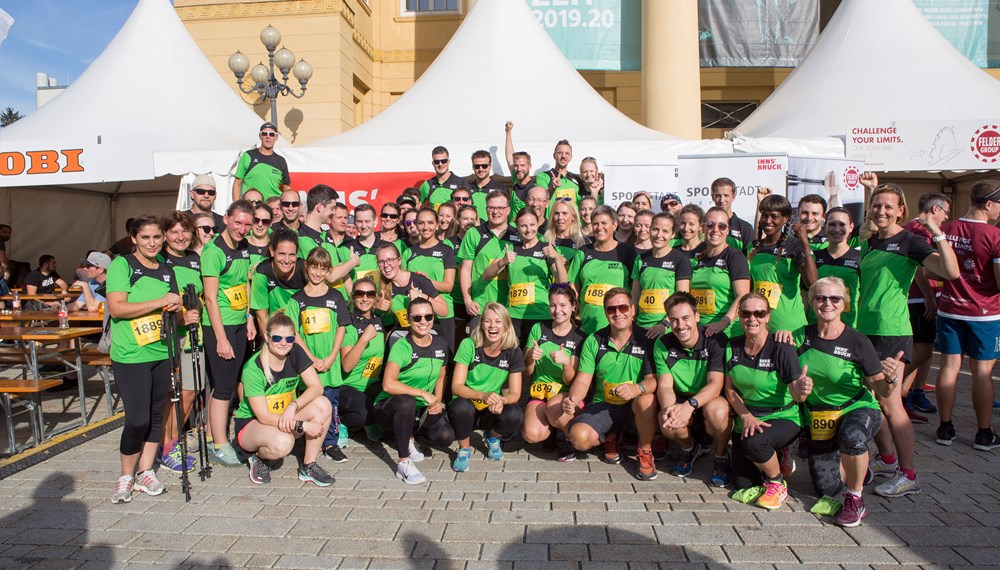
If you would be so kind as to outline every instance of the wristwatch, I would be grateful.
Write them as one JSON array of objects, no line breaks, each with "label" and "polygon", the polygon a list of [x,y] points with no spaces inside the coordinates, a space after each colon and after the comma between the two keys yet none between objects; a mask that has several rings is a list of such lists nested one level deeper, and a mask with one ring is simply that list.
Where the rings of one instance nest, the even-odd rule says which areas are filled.
[{"label": "wristwatch", "polygon": [[643,383],[637,383],[638,386],[642,395],[647,393],[647,390]]},{"label": "wristwatch", "polygon": [[687,403],[693,407],[694,409],[698,409],[700,404],[699,403],[694,397],[690,397],[692,398],[688,398]]}]

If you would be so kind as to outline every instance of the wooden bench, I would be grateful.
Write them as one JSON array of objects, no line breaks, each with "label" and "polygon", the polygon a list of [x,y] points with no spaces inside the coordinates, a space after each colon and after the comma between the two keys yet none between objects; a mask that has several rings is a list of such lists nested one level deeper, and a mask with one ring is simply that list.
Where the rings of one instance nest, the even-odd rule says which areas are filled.
[{"label": "wooden bench", "polygon": [[[12,379],[10,380],[0,380],[0,405],[5,415],[8,434],[8,445],[11,454],[15,454],[28,446],[27,445],[17,446],[14,433],[13,408],[15,404],[24,405],[29,412],[29,422],[32,432],[33,445],[40,444],[44,436],[44,422],[40,395],[44,391],[61,385],[62,381],[57,379],[41,380],[24,380]],[[11,395],[17,396],[17,400],[12,400]]]}]

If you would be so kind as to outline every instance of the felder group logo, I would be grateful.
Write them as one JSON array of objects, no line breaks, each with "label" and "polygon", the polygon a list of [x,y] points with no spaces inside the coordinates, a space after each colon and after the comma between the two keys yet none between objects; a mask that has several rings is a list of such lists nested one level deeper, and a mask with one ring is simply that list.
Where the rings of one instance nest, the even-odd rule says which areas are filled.
[{"label": "felder group logo", "polygon": [[996,163],[1000,157],[1000,128],[996,125],[985,125],[977,130],[970,141],[970,147],[971,151],[976,158],[985,163]]},{"label": "felder group logo", "polygon": [[844,184],[847,189],[852,190],[856,189],[860,182],[860,171],[856,166],[852,165],[844,169],[843,178]]}]

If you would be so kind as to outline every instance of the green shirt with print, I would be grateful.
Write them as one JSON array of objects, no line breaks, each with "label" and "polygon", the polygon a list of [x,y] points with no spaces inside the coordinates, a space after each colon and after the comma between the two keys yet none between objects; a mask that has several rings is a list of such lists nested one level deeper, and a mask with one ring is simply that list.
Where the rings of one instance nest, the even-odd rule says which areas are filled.
[{"label": "green shirt with print", "polygon": [[256,352],[243,367],[241,377],[244,396],[233,416],[238,419],[254,419],[256,416],[250,403],[250,397],[265,397],[268,411],[279,416],[297,396],[300,391],[302,373],[312,366],[312,362],[302,348],[294,344],[284,361],[281,371],[271,371],[273,380],[269,382],[265,374],[261,360],[261,351]]},{"label": "green shirt with print", "polygon": [[[397,364],[399,368],[397,380],[404,385],[434,394],[437,381],[441,372],[449,363],[447,343],[440,336],[432,335],[430,344],[426,347],[421,347],[413,340],[412,335],[408,333],[405,337],[400,338],[391,344],[389,350],[388,361]],[[375,399],[374,405],[393,397],[392,394],[382,391]],[[427,407],[427,402],[421,397],[416,397],[417,407]]]},{"label": "green shirt with print", "polygon": [[655,341],[653,351],[654,368],[658,377],[668,374],[672,377],[674,392],[678,394],[694,395],[707,385],[708,372],[724,372],[725,348],[722,334],[707,338],[703,325],[698,325],[699,338],[693,347],[687,348],[671,333],[664,334]]},{"label": "green shirt with print", "polygon": [[[467,366],[468,370],[464,386],[479,392],[500,394],[505,385],[508,381],[510,374],[523,372],[525,367],[523,353],[519,347],[502,350],[497,356],[490,357],[481,346],[477,348],[471,338],[461,340],[455,356],[455,363]],[[472,400],[478,409],[486,409],[483,401]],[[453,400],[459,397],[453,395]]]},{"label": "green shirt with print", "polygon": [[[408,271],[423,273],[429,280],[440,282],[444,280],[445,271],[449,269],[455,270],[457,282],[457,264],[454,251],[448,243],[440,242],[428,248],[418,245],[412,246],[407,262]],[[450,292],[441,292],[440,294],[445,300],[448,312],[443,318],[454,318],[454,303]]]},{"label": "green shirt with print", "polygon": [[[801,427],[800,406],[794,402],[789,386],[802,372],[794,346],[783,343],[777,343],[770,334],[758,355],[750,356],[745,351],[745,337],[739,336],[730,340],[726,349],[725,373],[751,413],[760,420],[765,422],[776,419],[788,420]],[[734,434],[742,430],[742,421],[738,416],[735,421]]]},{"label": "green shirt with print", "polygon": [[278,276],[271,261],[258,265],[255,270],[251,284],[250,307],[252,311],[265,310],[269,314],[280,309],[284,309],[293,295],[302,289],[306,283],[304,264],[303,260],[296,258],[296,265],[286,280]]},{"label": "green shirt with print", "polygon": [[808,367],[808,375],[813,381],[813,388],[806,400],[806,411],[840,409],[844,414],[859,408],[880,409],[876,398],[864,383],[866,377],[879,375],[881,371],[881,362],[870,339],[848,326],[837,339],[824,339],[819,337],[816,326],[807,326],[804,343],[798,350],[800,365]]},{"label": "green shirt with print", "polygon": [[[249,303],[249,280],[250,260],[247,240],[240,241],[235,248],[230,248],[225,241],[223,235],[219,235],[207,244],[202,251],[200,261],[202,277],[218,277],[218,290],[217,299],[223,325],[238,325],[246,322]],[[202,325],[211,326],[207,309],[202,316]]]},{"label": "green shirt with print", "polygon": [[[697,259],[692,274],[690,291],[697,301],[701,324],[707,325],[721,320],[732,305],[737,300],[733,282],[737,280],[745,280],[750,281],[751,277],[746,257],[732,246],[726,246],[719,255],[710,257],[702,253]],[[742,327],[737,318],[724,331],[729,338],[742,333]]]},{"label": "green shirt with print", "polygon": [[640,293],[638,302],[636,324],[641,327],[648,329],[664,321],[666,317],[664,306],[666,299],[677,290],[677,281],[690,281],[692,272],[688,254],[677,250],[671,250],[667,255],[658,258],[653,256],[652,252],[643,253],[636,259],[631,272],[631,280],[639,283]]},{"label": "green shirt with print", "polygon": [[[168,357],[166,337],[162,334],[163,321],[162,308],[159,307],[147,314],[129,319],[110,317],[112,341],[110,356],[114,362],[129,364],[153,362],[164,360]],[[141,303],[157,300],[171,292],[178,293],[175,273],[164,263],[159,263],[157,268],[151,269],[143,265],[133,254],[115,258],[107,270],[107,293],[127,293],[126,301],[130,303]]]},{"label": "green shirt with print", "polygon": [[[294,323],[296,329],[311,353],[318,358],[327,358],[334,348],[337,330],[351,323],[346,303],[338,292],[331,288],[324,295],[316,297],[309,296],[304,290],[296,292],[286,304],[286,313]],[[317,372],[324,387],[336,387],[342,385],[342,377],[339,351],[330,368],[323,372]]]},{"label": "green shirt with print", "polygon": [[[815,259],[817,267],[818,278],[837,277],[844,281],[850,295],[850,303],[844,307],[840,317],[841,321],[851,327],[855,327],[858,313],[859,284],[860,280],[860,252],[855,249],[850,249],[843,255],[835,259],[829,252],[829,247],[815,251]],[[810,303],[807,307],[807,323],[816,324],[816,315]]]},{"label": "green shirt with print", "polygon": [[507,269],[509,278],[508,296],[506,304],[512,319],[551,320],[549,309],[549,287],[552,282],[555,271],[552,262],[545,257],[544,250],[547,244],[539,239],[535,245],[529,248],[519,244],[513,248],[516,258]]},{"label": "green shirt with print", "polygon": [[370,325],[374,327],[377,335],[366,343],[356,365],[350,370],[342,370],[343,386],[349,386],[363,392],[372,384],[379,381],[385,355],[386,335],[381,322],[374,314],[371,319],[367,319],[355,311],[350,314],[350,323],[345,326],[345,332],[342,347],[349,350],[357,345],[366,328]]},{"label": "green shirt with print", "polygon": [[768,328],[771,332],[782,331],[791,331],[795,336],[797,341],[801,342],[802,329],[806,325],[805,310],[800,289],[802,281],[799,268],[804,266],[807,253],[799,239],[787,236],[781,244],[762,245],[751,252],[749,260],[749,267],[752,280],[751,290],[760,293],[766,298],[771,309],[771,314]]},{"label": "green shirt with print", "polygon": [[[579,356],[585,338],[583,332],[574,326],[565,336],[558,336],[552,329],[551,323],[542,322],[532,326],[525,346],[532,349],[536,344],[542,351],[542,356],[535,364],[529,392],[536,399],[547,399],[559,393],[566,391],[567,387],[563,379],[563,365],[557,363],[552,359],[551,354],[560,350],[570,357]],[[546,385],[541,388],[537,385]],[[540,394],[546,397],[539,398]]]},{"label": "green shirt with print", "polygon": [[619,349],[611,340],[611,327],[605,327],[585,338],[580,352],[578,372],[593,374],[594,391],[593,402],[597,403],[602,402],[619,405],[628,402],[612,392],[615,387],[621,384],[642,382],[648,376],[654,374],[650,363],[652,344],[645,336],[645,331],[637,327],[633,327],[629,341]]},{"label": "green shirt with print", "polygon": [[575,282],[580,293],[580,305],[579,314],[584,332],[590,334],[608,325],[603,303],[605,293],[612,288],[621,287],[631,292],[630,275],[638,254],[632,245],[625,243],[615,243],[614,249],[607,251],[598,251],[593,244],[586,245],[573,261],[569,273],[575,276]]},{"label": "green shirt with print", "polygon": [[873,236],[861,245],[860,284],[861,298],[858,305],[857,329],[866,335],[885,336],[912,336],[907,303],[908,292],[916,272],[926,258],[936,251],[923,238],[903,229],[893,236],[885,239]]},{"label": "green shirt with print", "polygon": [[521,242],[512,227],[507,226],[499,237],[485,223],[468,229],[463,239],[457,255],[459,262],[472,261],[471,281],[469,294],[472,300],[479,304],[481,309],[488,302],[502,301],[508,297],[508,272],[504,269],[495,277],[488,281],[482,278],[487,266],[495,260],[505,255],[507,248]]}]

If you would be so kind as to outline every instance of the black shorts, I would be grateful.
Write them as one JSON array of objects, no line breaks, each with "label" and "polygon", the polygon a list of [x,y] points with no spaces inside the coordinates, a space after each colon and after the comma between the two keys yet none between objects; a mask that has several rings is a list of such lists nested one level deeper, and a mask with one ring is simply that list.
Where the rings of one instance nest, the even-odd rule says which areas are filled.
[{"label": "black shorts", "polygon": [[903,362],[908,364],[911,360],[912,352],[913,338],[909,336],[886,336],[868,335],[880,359],[893,358],[901,351],[903,352]]},{"label": "black shorts", "polygon": [[594,429],[599,436],[601,443],[605,441],[606,435],[614,429],[631,434],[637,434],[634,415],[631,402],[624,404],[609,404],[605,402],[592,402],[585,406],[570,423],[570,427],[578,423],[587,425]]},{"label": "black shorts", "polygon": [[931,344],[935,341],[936,335],[936,317],[930,320],[924,319],[925,306],[922,302],[908,304],[911,328],[913,332],[912,337],[912,343],[919,343]]},{"label": "black shorts", "polygon": [[234,441],[245,453],[253,453],[244,448],[241,443],[241,433],[245,427],[255,420],[255,418],[234,418]]}]

